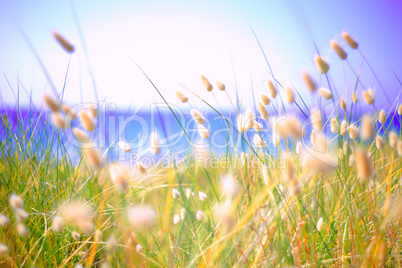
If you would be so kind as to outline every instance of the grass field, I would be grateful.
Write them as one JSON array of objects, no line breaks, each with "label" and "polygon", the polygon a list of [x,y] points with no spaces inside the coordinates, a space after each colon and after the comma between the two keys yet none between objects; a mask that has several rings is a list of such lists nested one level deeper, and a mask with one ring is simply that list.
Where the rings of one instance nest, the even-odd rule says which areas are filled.
[{"label": "grass field", "polygon": [[[157,163],[150,167],[138,162],[132,167],[109,158],[111,148],[77,147],[64,137],[64,132],[72,130],[73,137],[85,145],[95,138],[98,106],[88,107],[76,115],[63,106],[61,97],[45,95],[43,108],[28,107],[31,112],[22,114],[19,107],[1,114],[0,192],[0,267],[250,267],[401,267],[401,168],[402,144],[400,131],[402,108],[398,102],[399,93],[387,92],[392,101],[386,111],[375,105],[375,94],[387,94],[382,90],[361,89],[356,76],[356,87],[347,90],[348,94],[337,99],[329,82],[330,66],[319,55],[314,59],[324,82],[321,88],[307,72],[302,74],[309,95],[329,103],[334,109],[331,115],[321,114],[320,110],[305,106],[300,94],[295,88],[284,88],[272,76],[267,78],[266,93],[251,111],[234,103],[232,111],[238,119],[225,121],[229,148],[224,155],[215,153],[213,149],[204,151],[204,161],[198,161],[193,143],[184,153],[188,163],[166,166]],[[344,33],[344,50],[337,42],[330,45],[341,60],[347,60],[346,53],[359,53],[359,49],[353,38]],[[200,112],[193,110],[192,115],[199,125],[198,130],[201,138],[208,140],[215,130],[203,127],[206,119]],[[226,97],[224,83],[212,84],[203,76],[200,80],[212,94]],[[160,140],[153,136],[150,144],[151,152],[158,156],[164,136],[160,133]],[[75,48],[56,33],[55,38],[70,54]],[[190,92],[177,92],[183,104],[198,96]],[[205,102],[205,109],[222,116],[220,107]],[[290,104],[299,108],[300,115],[285,113]],[[130,145],[119,143],[121,150],[130,151]],[[238,140],[241,146],[230,147],[231,139]],[[344,99],[353,100],[347,107]],[[284,120],[275,120],[276,116],[284,116]],[[155,87],[162,98],[164,93]],[[252,139],[247,138],[247,133],[254,135]],[[305,128],[304,122],[312,123]]]}]

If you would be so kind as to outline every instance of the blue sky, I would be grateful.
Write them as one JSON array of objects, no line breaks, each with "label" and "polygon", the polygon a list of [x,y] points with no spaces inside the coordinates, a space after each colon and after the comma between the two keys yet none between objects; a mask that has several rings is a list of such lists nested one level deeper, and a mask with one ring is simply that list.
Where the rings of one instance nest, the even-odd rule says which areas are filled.
[{"label": "blue sky", "polygon": [[[362,63],[362,58],[356,51],[352,51],[339,36],[343,30],[350,32],[359,42],[361,50],[366,56],[392,99],[397,96],[401,88],[392,71],[402,78],[402,5],[396,1],[234,1],[72,1],[78,17],[87,47],[100,98],[117,104],[122,107],[130,105],[146,106],[155,100],[160,101],[159,97],[133,63],[133,58],[152,79],[169,101],[178,104],[174,91],[181,88],[180,84],[187,86],[212,103],[215,99],[204,90],[198,75],[205,74],[211,81],[219,80],[226,83],[229,95],[234,99],[235,80],[232,65],[233,60],[240,100],[248,105],[252,102],[251,86],[257,95],[267,91],[266,81],[269,77],[266,64],[248,25],[253,27],[267,55],[275,75],[282,84],[294,84],[309,105],[317,105],[311,94],[307,93],[300,78],[300,69],[308,69],[323,86],[327,86],[326,82],[317,72],[313,62],[315,49],[308,33],[308,28],[321,53],[331,64],[330,74],[340,96],[345,96],[345,85],[349,101],[355,78],[348,65],[344,65],[330,49],[329,40],[335,38],[347,50],[351,65],[357,72]],[[12,106],[16,101],[4,76],[6,76],[16,91],[18,78],[32,95],[33,102],[40,103],[43,92],[51,92],[37,61],[15,25],[19,24],[32,43],[52,77],[57,89],[61,90],[70,56],[61,49],[50,34],[51,30],[57,30],[76,46],[76,52],[71,58],[65,97],[66,102],[73,104],[81,101],[80,87],[85,101],[95,100],[87,61],[69,1],[12,1],[0,0],[0,67],[3,73],[0,78],[0,90],[4,101]],[[389,106],[372,74],[364,62],[362,70],[362,80],[365,87],[373,87],[377,94],[376,106]],[[222,106],[228,106],[230,102],[225,95],[215,92]],[[191,94],[183,90],[193,106],[202,105]],[[22,104],[28,103],[28,98],[22,90],[19,98]]]}]

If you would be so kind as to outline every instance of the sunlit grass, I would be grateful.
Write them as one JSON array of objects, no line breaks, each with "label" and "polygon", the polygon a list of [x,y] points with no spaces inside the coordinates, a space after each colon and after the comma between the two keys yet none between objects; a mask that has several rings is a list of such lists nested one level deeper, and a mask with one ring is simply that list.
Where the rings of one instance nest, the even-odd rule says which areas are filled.
[{"label": "sunlit grass", "polygon": [[[218,91],[205,76],[200,79],[218,104],[209,103],[192,90],[175,93],[185,106],[193,98],[199,98],[212,113],[221,116],[225,123],[228,147],[223,156],[212,149],[204,151],[205,162],[195,157],[196,147],[191,141],[185,153],[186,162],[164,167],[158,163],[150,167],[139,161],[129,167],[108,156],[115,149],[130,153],[131,146],[123,141],[101,148],[75,147],[63,134],[72,127],[72,134],[81,142],[95,141],[99,107],[90,106],[73,116],[74,111],[61,104],[61,100],[46,95],[44,99],[46,106],[38,110],[32,103],[28,114],[18,107],[13,111],[4,112],[1,117],[0,190],[0,265],[7,267],[101,266],[118,267],[151,266],[156,267],[176,266],[229,267],[259,266],[263,267],[310,266],[316,267],[381,266],[397,267],[401,265],[400,190],[402,143],[396,122],[401,122],[402,106],[398,106],[397,99],[384,110],[375,107],[375,93],[369,89],[357,89],[360,77],[356,76],[356,87],[340,98],[354,99],[349,107],[337,98],[338,94],[329,82],[330,65],[317,54],[315,60],[318,69],[328,83],[319,86],[306,71],[302,75],[311,96],[334,107],[333,115],[322,114],[321,110],[306,106],[298,89],[282,86],[271,71],[266,90],[257,109],[246,109],[230,99],[236,120],[224,116],[218,100],[231,97],[223,83],[217,82]],[[189,112],[198,126],[199,136],[208,142],[214,129],[207,129],[204,124],[207,118],[193,107]],[[150,145],[152,154],[160,155],[164,140],[153,131]],[[69,54],[74,51],[74,47],[58,33],[56,37]],[[342,60],[346,60],[346,52],[336,43],[330,44]],[[286,113],[286,108],[294,104],[300,112],[298,116]],[[357,43],[347,34],[346,42],[354,49],[358,49]],[[270,120],[270,140],[263,132]],[[164,92],[153,85],[164,101]],[[187,131],[174,114],[187,138]],[[280,115],[287,115],[284,120],[274,121]],[[372,112],[365,118],[363,108]],[[302,122],[312,123],[308,128],[303,127]],[[220,164],[213,166],[212,158]],[[168,148],[175,153],[178,148]]]}]

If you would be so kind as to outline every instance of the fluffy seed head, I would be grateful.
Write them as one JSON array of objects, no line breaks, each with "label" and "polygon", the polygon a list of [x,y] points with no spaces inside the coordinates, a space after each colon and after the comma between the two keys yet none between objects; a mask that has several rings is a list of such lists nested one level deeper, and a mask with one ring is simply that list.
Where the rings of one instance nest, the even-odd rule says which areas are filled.
[{"label": "fluffy seed head", "polygon": [[174,187],[172,190],[172,195],[174,199],[180,198],[181,196],[180,192],[176,189]]},{"label": "fluffy seed head", "polygon": [[76,231],[72,231],[71,234],[71,235],[74,241],[75,240],[77,241],[80,240],[81,235],[77,232]]},{"label": "fluffy seed head", "polygon": [[399,106],[398,111],[398,115],[402,115],[402,104],[400,105]]},{"label": "fluffy seed head", "polygon": [[384,146],[384,144],[383,140],[381,136],[377,135],[376,138],[376,145],[377,149],[381,150]]},{"label": "fluffy seed head", "polygon": [[63,214],[65,219],[72,222],[73,223],[81,229],[83,233],[88,234],[94,231],[94,226],[89,220],[89,218],[93,216],[93,212],[91,208],[86,205],[76,202],[72,202],[68,204],[63,208],[62,213]]},{"label": "fluffy seed head", "polygon": [[341,124],[340,134],[343,136],[345,136],[347,133],[347,123],[344,119]]},{"label": "fluffy seed head", "polygon": [[249,129],[253,127],[255,119],[253,114],[251,110],[249,109],[248,108],[244,114],[239,114],[237,118],[237,129],[241,132],[245,132]]},{"label": "fluffy seed head", "polygon": [[393,131],[391,131],[388,136],[389,140],[389,143],[390,147],[394,148],[396,147],[398,138],[396,133]]},{"label": "fluffy seed head", "polygon": [[199,191],[199,198],[201,201],[205,201],[207,199],[207,195],[203,192]]},{"label": "fluffy seed head", "polygon": [[261,132],[263,128],[262,124],[255,120],[253,124],[253,127],[255,131],[260,132]]},{"label": "fluffy seed head", "polygon": [[72,110],[68,105],[64,104],[62,105],[62,109],[66,115],[66,117],[68,117],[73,120],[77,118],[77,117],[74,111],[72,111]]},{"label": "fluffy seed head", "polygon": [[336,133],[338,133],[339,129],[338,129],[339,127],[338,122],[336,118],[331,118],[330,122],[330,126],[331,132],[335,134]]},{"label": "fluffy seed head", "polygon": [[10,224],[10,221],[8,217],[2,214],[0,214],[0,227],[2,227],[6,226]]},{"label": "fluffy seed head", "polygon": [[302,150],[302,144],[299,140],[296,145],[296,154],[299,155],[301,154]]},{"label": "fluffy seed head", "polygon": [[346,109],[346,103],[344,99],[342,97],[340,100],[340,105],[342,109],[346,112],[347,107]]},{"label": "fluffy seed head", "polygon": [[206,88],[208,92],[212,91],[213,90],[213,86],[212,85],[209,81],[205,76],[201,75],[202,82]]},{"label": "fluffy seed head", "polygon": [[58,112],[60,107],[60,106],[59,102],[54,99],[49,95],[45,93],[43,96],[43,99],[47,107],[53,112]]},{"label": "fluffy seed head", "polygon": [[311,122],[313,127],[315,131],[320,132],[322,131],[323,127],[322,116],[320,110],[316,108],[313,108],[311,111],[310,116]]},{"label": "fluffy seed head", "polygon": [[317,222],[317,230],[320,232],[322,230],[324,223],[323,219],[321,216]]},{"label": "fluffy seed head", "polygon": [[53,228],[53,229],[55,232],[59,232],[63,230],[64,228],[64,221],[62,217],[58,216],[54,217],[52,224]]},{"label": "fluffy seed head", "polygon": [[192,189],[186,188],[186,197],[189,198],[192,196],[194,197],[194,193],[190,190]]},{"label": "fluffy seed head", "polygon": [[120,191],[124,192],[128,187],[128,181],[130,177],[130,173],[128,169],[122,165],[118,164],[111,164],[109,167],[109,171],[110,177],[113,183],[117,186]]},{"label": "fluffy seed head", "polygon": [[329,69],[329,65],[321,56],[317,55],[315,55],[314,60],[317,67],[317,68],[321,74],[325,74],[327,73]]},{"label": "fluffy seed head", "polygon": [[268,113],[265,108],[263,104],[261,103],[259,103],[259,109],[261,116],[264,120],[267,120],[269,115],[268,114]]},{"label": "fluffy seed head", "polygon": [[271,80],[268,80],[268,87],[270,91],[271,95],[271,98],[275,98],[277,96],[277,92],[276,88],[274,84]]},{"label": "fluffy seed head", "polygon": [[341,60],[345,60],[347,58],[347,54],[346,53],[340,45],[335,40],[331,40],[330,43],[330,44],[332,48],[339,57]]},{"label": "fluffy seed head", "polygon": [[18,235],[22,237],[27,237],[29,233],[29,231],[26,226],[22,223],[18,222],[16,226],[16,230]]},{"label": "fluffy seed head", "polygon": [[384,124],[386,121],[386,114],[384,110],[381,110],[379,114],[379,116],[378,121],[382,124]]},{"label": "fluffy seed head", "polygon": [[196,213],[196,216],[197,220],[201,221],[205,218],[205,214],[200,210],[199,209]]},{"label": "fluffy seed head", "polygon": [[55,126],[60,129],[66,129],[67,125],[66,124],[65,118],[63,117],[61,113],[57,112],[53,112],[51,116],[51,120],[54,126]]},{"label": "fluffy seed head", "polygon": [[7,255],[9,252],[9,250],[7,246],[5,245],[0,243],[0,257],[3,256]]},{"label": "fluffy seed head", "polygon": [[158,136],[156,132],[152,132],[150,136],[150,147],[153,154],[156,155],[160,152],[160,146]]},{"label": "fluffy seed head", "polygon": [[402,157],[402,141],[400,140],[398,140],[397,143],[397,152],[399,157]]},{"label": "fluffy seed head", "polygon": [[116,239],[113,235],[109,237],[106,242],[106,248],[107,252],[111,253],[115,251],[117,248],[117,241]]},{"label": "fluffy seed head", "polygon": [[308,72],[304,71],[302,71],[301,74],[303,80],[306,85],[307,89],[311,92],[314,92],[317,88],[316,82],[313,79]]},{"label": "fluffy seed head", "polygon": [[269,173],[269,167],[265,165],[262,168],[262,172],[265,185],[268,186],[272,185],[272,179]]},{"label": "fluffy seed head", "polygon": [[98,110],[96,106],[92,104],[90,104],[88,109],[88,113],[94,120],[98,115]]},{"label": "fluffy seed head", "polygon": [[358,48],[358,44],[348,33],[344,31],[343,33],[342,31],[342,36],[343,38],[348,44],[352,49],[356,49]]},{"label": "fluffy seed head", "polygon": [[118,143],[118,147],[122,150],[126,152],[130,152],[131,148],[131,146],[125,142],[123,141],[119,141]]},{"label": "fluffy seed head", "polygon": [[253,140],[253,141],[257,148],[258,148],[262,149],[266,147],[266,143],[264,141],[261,137],[260,135],[256,134],[255,133]]},{"label": "fluffy seed head", "polygon": [[355,139],[359,137],[360,135],[359,130],[354,124],[350,124],[349,127],[349,137],[354,140]]},{"label": "fluffy seed head", "polygon": [[318,89],[318,90],[321,96],[328,100],[332,99],[332,95],[331,91],[325,88],[321,87],[319,88]]},{"label": "fluffy seed head", "polygon": [[29,216],[29,214],[23,209],[18,208],[18,209],[15,210],[15,215],[18,221],[23,222],[27,220]]},{"label": "fluffy seed head", "polygon": [[180,212],[181,219],[184,220],[186,212],[186,209],[184,208],[182,208]]},{"label": "fluffy seed head", "polygon": [[52,31],[52,34],[57,41],[63,48],[66,52],[71,53],[73,53],[75,49],[74,46],[61,35],[58,33],[54,31]]},{"label": "fluffy seed head", "polygon": [[89,139],[85,132],[78,128],[73,128],[72,131],[73,134],[78,141],[82,143],[88,143],[89,141]]},{"label": "fluffy seed head", "polygon": [[198,111],[194,109],[191,109],[190,111],[191,115],[195,121],[196,121],[200,124],[204,124],[204,118],[202,114]]},{"label": "fluffy seed head", "polygon": [[357,103],[357,97],[354,91],[352,94],[352,99],[353,103]]},{"label": "fluffy seed head", "polygon": [[362,124],[361,122],[362,128],[362,134],[363,138],[371,138],[373,137],[375,132],[373,122],[372,116],[368,115],[364,115],[362,118]]},{"label": "fluffy seed head", "polygon": [[359,177],[362,182],[367,182],[370,177],[372,174],[372,165],[371,161],[368,156],[366,151],[361,149],[357,151],[356,156],[356,162],[357,172]]},{"label": "fluffy seed head", "polygon": [[128,219],[133,226],[137,228],[144,227],[148,226],[152,224],[156,217],[156,214],[153,209],[146,207],[141,207],[136,206],[129,208],[127,211]]},{"label": "fluffy seed head", "polygon": [[98,151],[93,148],[86,148],[82,150],[85,157],[85,158],[92,169],[96,169],[100,167],[102,163],[102,161],[101,156]]},{"label": "fluffy seed head", "polygon": [[24,204],[22,198],[19,196],[15,194],[11,194],[9,198],[9,201],[11,208],[16,209],[23,209]]},{"label": "fluffy seed head", "polygon": [[146,169],[141,162],[138,162],[137,165],[137,167],[141,174],[146,174]]},{"label": "fluffy seed head", "polygon": [[366,90],[368,91],[363,91],[362,94],[364,100],[367,104],[372,105],[374,102],[375,98],[373,93],[371,92],[373,91]]},{"label": "fluffy seed head", "polygon": [[80,111],[79,114],[79,118],[82,125],[87,131],[92,132],[95,128],[95,123],[93,121],[92,117],[85,111]]},{"label": "fluffy seed head", "polygon": [[269,105],[270,104],[270,100],[268,96],[264,94],[261,94],[261,99],[263,104],[265,105]]},{"label": "fluffy seed head", "polygon": [[349,158],[349,166],[351,167],[355,167],[356,165],[356,159],[354,155],[352,153]]},{"label": "fluffy seed head", "polygon": [[188,98],[183,95],[182,92],[179,91],[179,90],[175,90],[177,91],[175,92],[177,96],[180,100],[182,103],[186,103],[188,100]]},{"label": "fluffy seed head", "polygon": [[216,82],[216,83],[218,87],[221,91],[225,91],[226,87],[222,82]]},{"label": "fluffy seed head", "polygon": [[201,137],[202,138],[206,139],[207,138],[210,136],[209,130],[203,125],[201,124],[199,124],[197,128],[198,132]]},{"label": "fluffy seed head", "polygon": [[176,224],[178,224],[180,222],[180,218],[181,219],[179,214],[175,214],[173,219],[173,223]]},{"label": "fluffy seed head", "polygon": [[137,252],[141,252],[143,249],[142,245],[141,244],[137,244],[136,246],[136,250]]},{"label": "fluffy seed head", "polygon": [[287,102],[289,103],[293,103],[294,101],[294,97],[293,90],[289,87],[288,86],[285,90]]}]

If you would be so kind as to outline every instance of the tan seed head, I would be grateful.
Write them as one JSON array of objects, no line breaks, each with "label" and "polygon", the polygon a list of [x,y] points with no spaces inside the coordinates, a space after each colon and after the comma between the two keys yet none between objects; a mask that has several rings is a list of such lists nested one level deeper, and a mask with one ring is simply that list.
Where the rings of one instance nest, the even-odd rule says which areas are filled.
[{"label": "tan seed head", "polygon": [[344,31],[343,33],[342,31],[342,36],[343,38],[348,44],[352,49],[356,49],[358,48],[358,44],[348,33]]},{"label": "tan seed head", "polygon": [[212,85],[209,81],[205,76],[201,75],[202,82],[206,88],[208,92],[212,91],[213,90],[213,86]]},{"label": "tan seed head", "polygon": [[315,55],[314,60],[317,67],[317,68],[321,74],[325,74],[327,73],[329,69],[329,65],[321,56],[317,55]]},{"label": "tan seed head", "polygon": [[347,54],[346,53],[340,45],[335,40],[331,40],[330,43],[330,44],[332,48],[341,59],[344,60],[347,58]]},{"label": "tan seed head", "polygon": [[61,35],[58,33],[54,31],[53,30],[52,34],[59,44],[69,53],[73,53],[75,49],[74,46]]},{"label": "tan seed head", "polygon": [[302,71],[301,74],[302,78],[304,81],[308,90],[311,92],[314,92],[317,88],[316,82],[313,79],[308,72],[304,71]]}]

